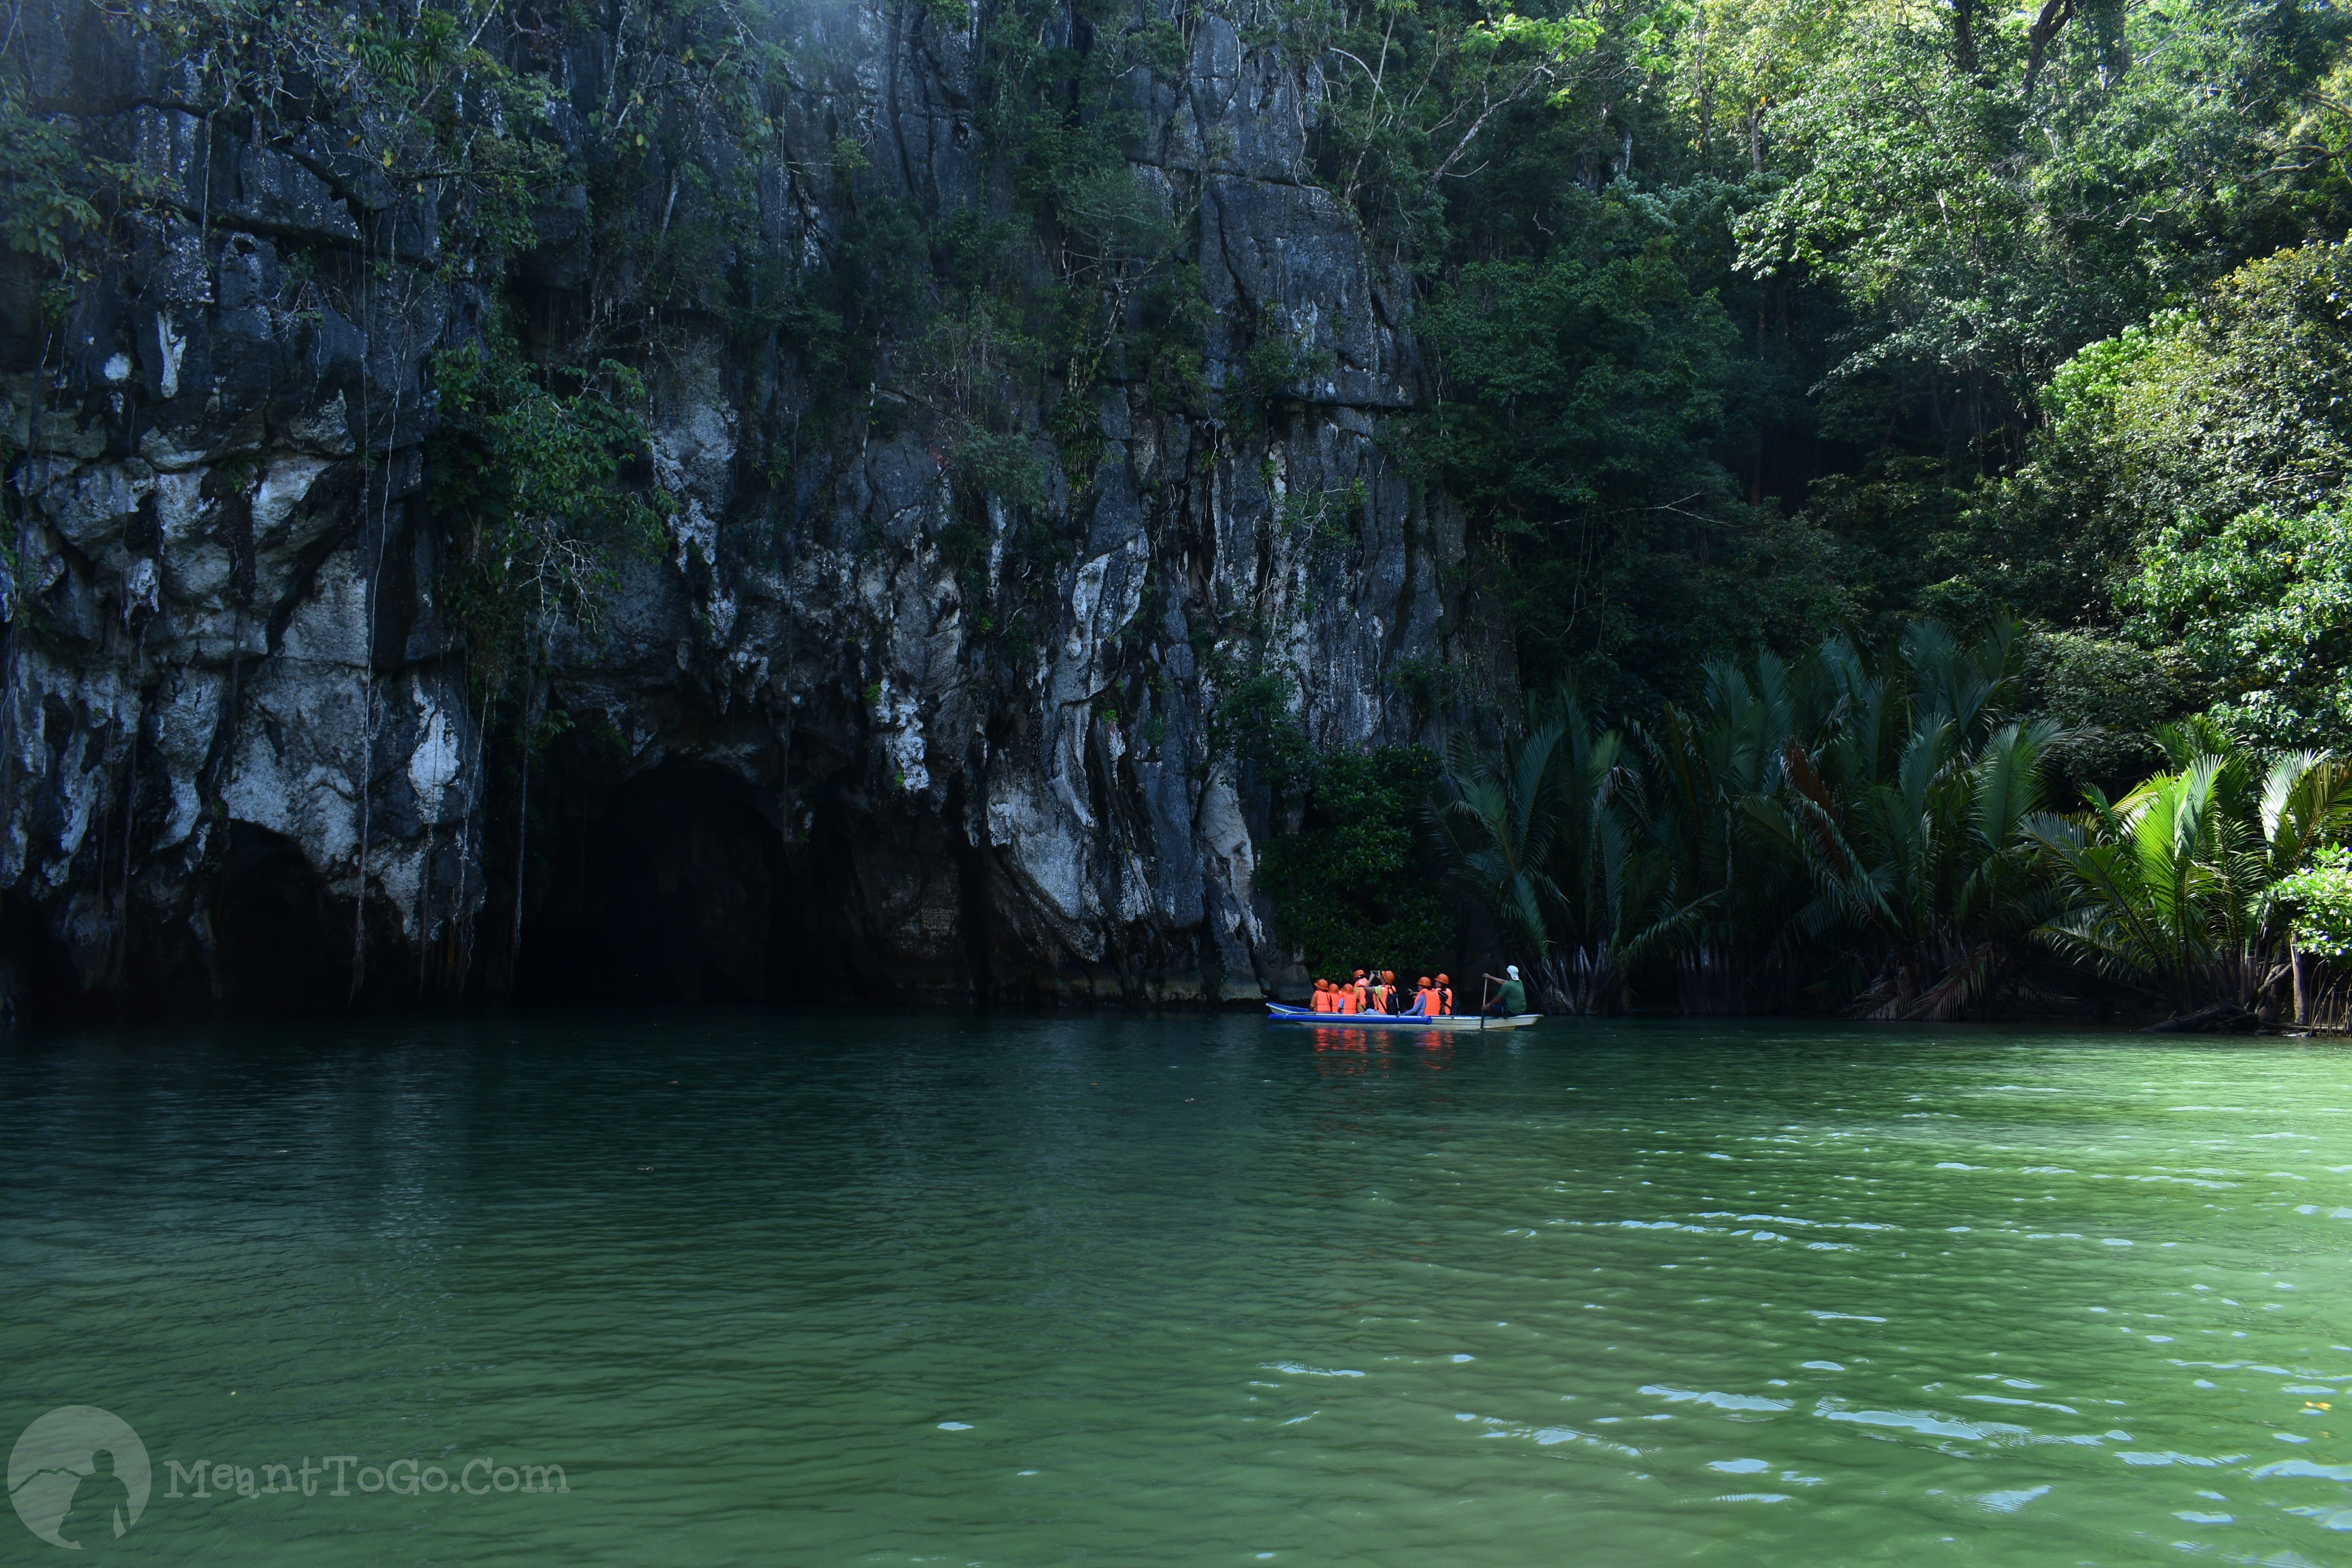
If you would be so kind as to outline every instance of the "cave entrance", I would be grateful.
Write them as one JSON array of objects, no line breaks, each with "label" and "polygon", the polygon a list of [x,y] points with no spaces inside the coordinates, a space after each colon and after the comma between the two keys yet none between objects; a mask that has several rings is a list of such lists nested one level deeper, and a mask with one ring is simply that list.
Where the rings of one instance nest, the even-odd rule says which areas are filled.
[{"label": "cave entrance", "polygon": [[243,822],[229,824],[216,882],[213,912],[215,974],[222,1010],[233,1016],[289,1016],[326,1011],[346,1005],[350,986],[351,937],[349,905],[332,900],[320,875],[293,840],[268,830]]},{"label": "cave entrance", "polygon": [[751,788],[732,774],[708,768],[667,765],[613,787],[573,795],[535,862],[515,994],[523,1001],[555,1004],[734,1003],[794,1000],[811,947],[802,880],[788,859],[779,829],[758,807]]}]

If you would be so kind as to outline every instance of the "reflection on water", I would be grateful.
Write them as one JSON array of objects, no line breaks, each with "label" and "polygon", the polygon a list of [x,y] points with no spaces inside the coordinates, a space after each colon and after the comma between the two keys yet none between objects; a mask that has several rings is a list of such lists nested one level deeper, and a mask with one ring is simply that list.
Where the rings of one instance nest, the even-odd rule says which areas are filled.
[{"label": "reflection on water", "polygon": [[1418,1032],[1339,1026],[1318,1026],[1298,1031],[1317,1054],[1317,1066],[1323,1074],[1351,1074],[1403,1065],[1426,1070],[1444,1070],[1453,1063],[1454,1037],[1452,1032],[1434,1030]]},{"label": "reflection on water", "polygon": [[1264,1026],[1252,1020],[793,1020],[726,1014],[485,1020],[35,1040],[0,1046],[4,1439],[58,1405],[98,1405],[129,1421],[154,1458],[153,1494],[116,1554],[182,1562],[1737,1563],[2352,1562],[2352,1079],[2336,1048],[2006,1034],[1550,1023],[1519,1037]]}]

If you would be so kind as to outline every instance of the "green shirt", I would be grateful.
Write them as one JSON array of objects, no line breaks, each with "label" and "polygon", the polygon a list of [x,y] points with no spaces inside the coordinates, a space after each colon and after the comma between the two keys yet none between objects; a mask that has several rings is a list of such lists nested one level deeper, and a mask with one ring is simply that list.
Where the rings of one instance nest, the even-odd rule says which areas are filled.
[{"label": "green shirt", "polygon": [[1505,980],[1497,993],[1497,1002],[1506,1016],[1519,1016],[1527,1011],[1526,994],[1523,984],[1516,980]]}]

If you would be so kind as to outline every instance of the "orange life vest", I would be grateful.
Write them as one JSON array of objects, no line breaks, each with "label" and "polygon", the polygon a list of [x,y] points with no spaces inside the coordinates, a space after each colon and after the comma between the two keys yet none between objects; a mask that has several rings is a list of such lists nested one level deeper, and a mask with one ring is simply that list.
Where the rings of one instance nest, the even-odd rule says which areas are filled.
[{"label": "orange life vest", "polygon": [[1417,999],[1424,1014],[1433,1017],[1443,1016],[1443,995],[1436,988],[1432,987],[1419,991]]}]

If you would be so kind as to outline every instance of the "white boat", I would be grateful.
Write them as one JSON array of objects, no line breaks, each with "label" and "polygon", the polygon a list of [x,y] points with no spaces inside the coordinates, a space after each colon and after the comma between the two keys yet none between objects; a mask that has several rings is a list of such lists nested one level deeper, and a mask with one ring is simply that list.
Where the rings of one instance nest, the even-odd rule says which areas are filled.
[{"label": "white boat", "polygon": [[1391,1015],[1372,1013],[1330,1014],[1268,1002],[1269,1023],[1323,1027],[1477,1033],[1526,1028],[1534,1025],[1544,1016],[1534,1014],[1491,1017],[1481,1015],[1429,1017],[1416,1014]]}]

